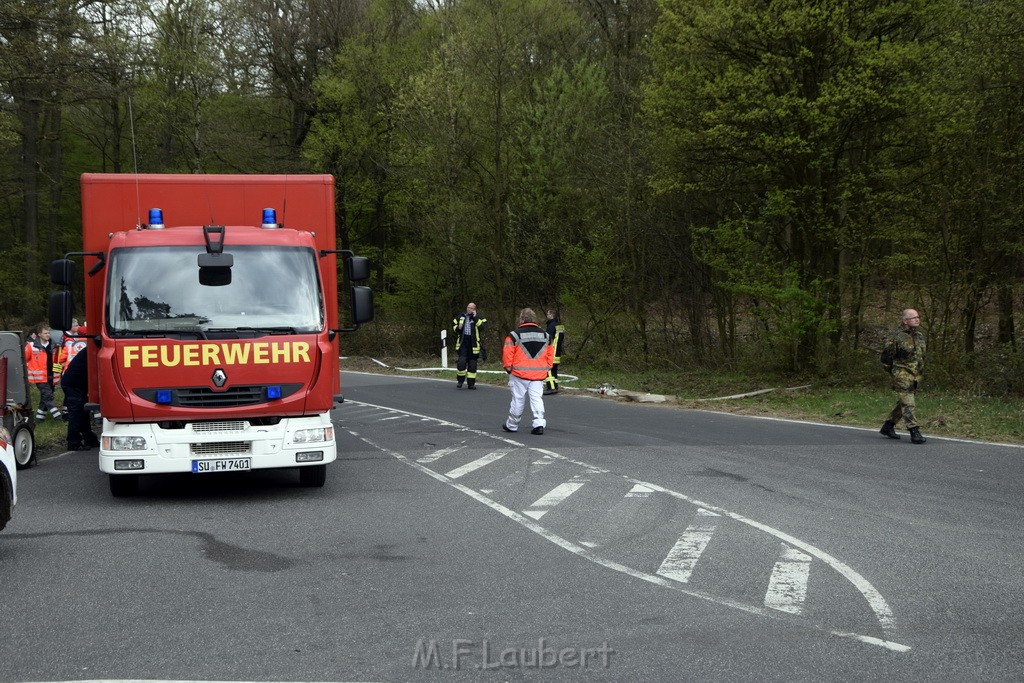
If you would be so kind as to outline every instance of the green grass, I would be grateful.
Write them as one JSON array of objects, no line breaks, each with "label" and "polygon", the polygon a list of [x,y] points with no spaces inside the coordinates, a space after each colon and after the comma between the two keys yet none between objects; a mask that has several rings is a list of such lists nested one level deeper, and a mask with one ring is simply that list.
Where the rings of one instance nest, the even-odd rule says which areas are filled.
[{"label": "green grass", "polygon": [[[37,454],[42,455],[66,450],[67,438],[67,422],[59,421],[47,416],[45,420],[36,424],[33,431],[35,439]],[[34,385],[30,385],[33,414],[39,405],[39,393]],[[63,403],[63,392],[58,389],[55,393],[55,403],[59,408]]]},{"label": "green grass", "polygon": [[[736,374],[711,375],[685,372],[651,372],[633,373],[594,368],[582,368],[567,362],[560,367],[560,375],[578,375],[578,381],[564,381],[563,387],[585,389],[610,384],[621,390],[662,394],[674,397],[680,407],[744,414],[781,417],[827,423],[879,428],[896,402],[884,373],[879,372],[876,380],[850,386],[814,378],[789,378]],[[1024,410],[1020,401],[985,396],[970,392],[931,391],[926,378],[917,396],[917,417],[925,434],[1007,443],[1024,444]],[[435,358],[378,359],[394,367],[436,367],[439,361]],[[368,371],[390,372],[364,359],[350,358],[343,362],[343,368]],[[734,400],[700,400],[751,392],[770,388],[776,389],[770,393]],[[505,385],[504,375],[480,374],[478,382]],[[494,361],[478,365],[480,370],[500,370],[500,365]],[[428,373],[454,379],[454,366],[448,373]],[[787,389],[805,385],[809,388]]]}]

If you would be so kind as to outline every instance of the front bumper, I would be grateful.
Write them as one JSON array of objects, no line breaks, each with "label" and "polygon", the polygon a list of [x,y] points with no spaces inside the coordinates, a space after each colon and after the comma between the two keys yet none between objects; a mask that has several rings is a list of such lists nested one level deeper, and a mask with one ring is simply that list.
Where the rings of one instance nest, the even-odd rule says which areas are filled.
[{"label": "front bumper", "polygon": [[[251,469],[273,469],[326,464],[337,459],[336,443],[329,414],[295,418],[283,418],[276,425],[254,425],[244,419],[189,422],[179,429],[166,429],[155,423],[116,423],[104,419],[99,456],[99,467],[102,472],[113,474],[148,474],[193,472],[193,460],[251,459]],[[132,437],[145,439],[145,447],[134,450],[110,450],[115,437]],[[322,428],[329,437],[314,441],[297,441],[295,436],[298,431]]]}]

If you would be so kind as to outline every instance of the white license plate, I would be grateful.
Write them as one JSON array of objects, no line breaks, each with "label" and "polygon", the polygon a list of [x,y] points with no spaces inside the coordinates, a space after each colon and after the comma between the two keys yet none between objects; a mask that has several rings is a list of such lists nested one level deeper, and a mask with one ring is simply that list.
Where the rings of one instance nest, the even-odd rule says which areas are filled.
[{"label": "white license plate", "polygon": [[192,460],[192,473],[198,473],[244,471],[251,470],[251,458],[236,458],[234,459],[218,459],[196,460]]}]

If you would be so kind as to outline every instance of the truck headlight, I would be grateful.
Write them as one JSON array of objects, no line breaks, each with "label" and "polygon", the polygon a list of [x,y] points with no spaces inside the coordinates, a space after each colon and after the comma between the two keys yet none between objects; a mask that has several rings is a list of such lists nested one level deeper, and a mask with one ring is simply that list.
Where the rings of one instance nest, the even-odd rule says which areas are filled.
[{"label": "truck headlight", "polygon": [[328,427],[324,428],[302,429],[296,431],[293,436],[293,442],[298,444],[303,443],[324,442],[333,439],[333,427]]},{"label": "truck headlight", "polygon": [[102,448],[106,451],[128,451],[145,450],[147,446],[146,438],[138,436],[102,436]]}]

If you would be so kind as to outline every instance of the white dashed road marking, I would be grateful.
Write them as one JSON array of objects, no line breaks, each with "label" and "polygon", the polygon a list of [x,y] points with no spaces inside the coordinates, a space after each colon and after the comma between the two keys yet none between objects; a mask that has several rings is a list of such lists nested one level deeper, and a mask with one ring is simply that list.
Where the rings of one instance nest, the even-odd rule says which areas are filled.
[{"label": "white dashed road marking", "polygon": [[500,459],[509,453],[511,449],[506,449],[493,452],[471,462],[447,472],[445,476],[456,479],[496,461]]},{"label": "white dashed road marking", "polygon": [[721,516],[703,509],[698,509],[695,520],[689,526],[663,561],[656,574],[682,582],[687,583],[697,563],[711,539]]},{"label": "white dashed road marking", "polygon": [[606,545],[628,528],[654,491],[644,485],[634,485],[621,501],[609,510],[600,523],[589,529],[580,543],[588,548],[594,548]]},{"label": "white dashed road marking", "polygon": [[416,461],[423,464],[429,464],[441,458],[464,448],[464,444],[461,444],[447,448],[444,448],[422,457]]},{"label": "white dashed road marking", "polygon": [[559,504],[586,484],[589,479],[582,477],[576,477],[572,480],[561,484],[553,489],[529,506],[523,513],[538,521],[551,509]]},{"label": "white dashed road marking", "polygon": [[801,614],[806,596],[810,569],[811,557],[783,543],[781,545],[780,558],[774,566],[764,603],[766,607],[794,614]]}]

